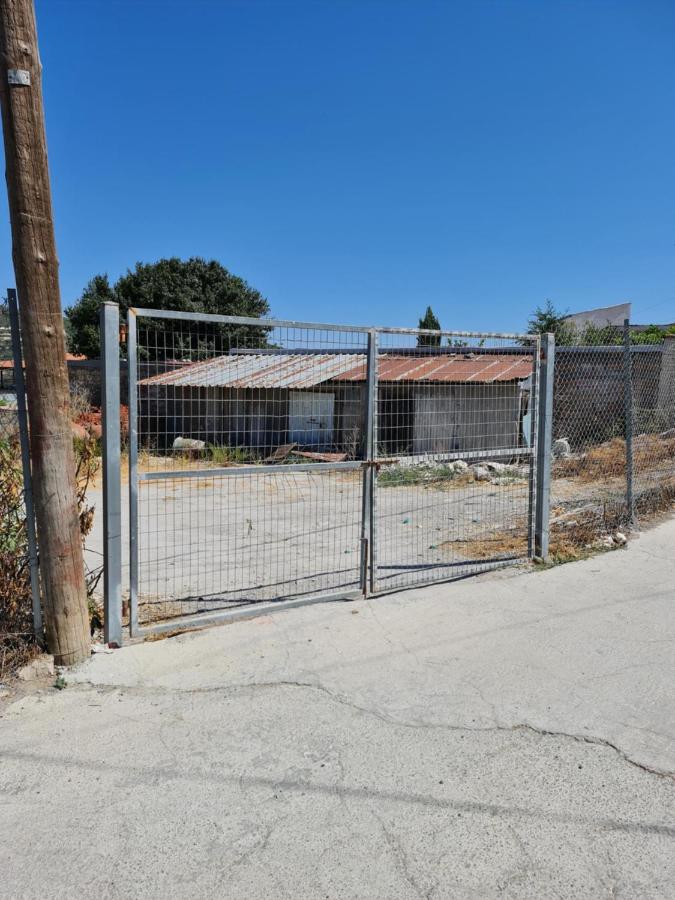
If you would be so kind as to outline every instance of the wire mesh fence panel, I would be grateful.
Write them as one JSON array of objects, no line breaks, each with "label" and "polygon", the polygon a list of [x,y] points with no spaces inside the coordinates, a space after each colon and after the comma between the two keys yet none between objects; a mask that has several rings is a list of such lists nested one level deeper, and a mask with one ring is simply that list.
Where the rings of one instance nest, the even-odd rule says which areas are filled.
[{"label": "wire mesh fence panel", "polygon": [[358,588],[361,576],[363,479],[366,422],[365,379],[368,333],[360,329],[166,313],[152,316],[140,311],[129,319],[131,507],[131,603],[140,623],[168,617],[294,597],[340,593]]},{"label": "wire mesh fence panel", "polygon": [[358,590],[360,574],[360,528],[362,480],[359,470],[284,471],[276,473],[266,469],[260,474],[201,476],[182,479],[155,479],[141,482],[139,497],[139,599],[142,620],[148,621],[266,601]]},{"label": "wire mesh fence panel", "polygon": [[667,337],[663,344],[647,348],[632,348],[631,355],[632,396],[633,403],[632,424],[633,499],[637,520],[671,508],[675,495],[675,336]]},{"label": "wire mesh fence panel", "polygon": [[590,541],[598,531],[610,531],[629,517],[626,502],[626,381],[624,347],[618,344],[602,346],[559,346],[556,351],[553,412],[553,453],[551,495],[551,525],[555,532],[579,529],[574,538],[583,539],[586,530]]},{"label": "wire mesh fence panel", "polygon": [[378,465],[375,478],[373,512],[373,587],[379,590],[462,576],[528,555],[531,537],[534,443],[536,428],[536,384],[539,340],[536,336],[442,333],[426,334],[413,330],[380,330],[378,336],[377,391],[375,442]]}]

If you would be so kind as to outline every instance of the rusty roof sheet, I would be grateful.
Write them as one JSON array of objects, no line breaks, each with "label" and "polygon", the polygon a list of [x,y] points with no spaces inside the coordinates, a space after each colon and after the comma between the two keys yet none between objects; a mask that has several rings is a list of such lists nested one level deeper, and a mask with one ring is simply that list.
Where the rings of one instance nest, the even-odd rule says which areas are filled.
[{"label": "rusty roof sheet", "polygon": [[214,386],[236,388],[306,388],[333,380],[342,373],[352,370],[359,359],[366,359],[362,354],[319,353],[315,354],[289,353],[238,354],[227,355],[204,360],[175,371],[160,374],[145,379],[140,383],[148,385],[153,384],[202,387]]},{"label": "rusty roof sheet", "polygon": [[[381,354],[378,363],[378,381],[383,382],[396,382],[413,381],[466,383],[470,382],[487,383],[525,379],[532,373],[532,355],[451,353],[446,355],[416,356],[393,354]],[[340,375],[334,380],[341,381],[364,381],[366,366],[365,361],[349,372]]]},{"label": "rusty roof sheet", "polygon": [[[298,354],[283,353],[237,354],[216,357],[144,379],[139,383],[183,387],[276,388],[306,388],[329,382],[364,382],[366,373],[366,355],[359,353],[334,353]],[[378,359],[378,378],[380,382],[489,383],[526,379],[532,372],[532,355],[488,353],[450,353],[446,355],[418,356],[383,352]]]}]

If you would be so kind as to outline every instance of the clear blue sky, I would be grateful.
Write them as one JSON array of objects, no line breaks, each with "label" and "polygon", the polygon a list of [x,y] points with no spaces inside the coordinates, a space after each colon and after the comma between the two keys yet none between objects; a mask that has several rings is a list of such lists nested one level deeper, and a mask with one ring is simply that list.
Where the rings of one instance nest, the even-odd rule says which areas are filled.
[{"label": "clear blue sky", "polygon": [[[635,321],[675,321],[675,4],[670,0],[619,2],[428,2],[208,0],[37,0],[48,132],[64,305],[73,301],[92,274],[106,271],[113,279],[134,263],[172,255],[214,257],[265,293],[277,317],[412,326],[430,303],[447,329],[521,329],[533,307],[547,298],[571,310],[632,300]],[[1,235],[3,284],[14,284],[6,206]]]}]

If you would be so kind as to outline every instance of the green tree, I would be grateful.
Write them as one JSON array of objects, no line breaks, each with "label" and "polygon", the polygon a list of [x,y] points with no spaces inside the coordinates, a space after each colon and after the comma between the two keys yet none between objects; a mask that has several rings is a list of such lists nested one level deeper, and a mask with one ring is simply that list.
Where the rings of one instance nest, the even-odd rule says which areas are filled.
[{"label": "green tree", "polygon": [[575,332],[574,328],[566,319],[567,313],[557,310],[551,300],[547,299],[544,306],[537,306],[528,322],[527,333],[534,334],[555,333],[557,344],[570,344],[574,343]]},{"label": "green tree", "polygon": [[[440,322],[432,310],[431,306],[427,306],[425,315],[419,319],[418,328],[435,330],[440,332],[441,327]],[[440,333],[437,335],[418,335],[417,342],[418,347],[425,346],[440,347],[441,343],[441,336]]]},{"label": "green tree", "polygon": [[[89,282],[80,298],[65,312],[71,351],[93,356],[100,355],[98,324],[100,304],[105,300],[113,300],[119,304],[121,317],[125,317],[129,307],[260,318],[268,314],[269,304],[265,297],[243,279],[231,273],[217,261],[194,257],[187,260],[176,258],[162,259],[154,263],[138,263],[111,287],[106,275],[96,276]],[[265,347],[267,330],[248,326],[230,326],[197,321],[146,318],[139,320],[139,352],[147,359],[191,359],[211,350],[226,350],[230,347]]]},{"label": "green tree", "polygon": [[65,324],[69,352],[84,355],[88,357],[99,357],[100,351],[99,312],[101,304],[106,301],[116,301],[116,294],[110,286],[107,275],[96,275],[89,281],[78,301],[66,311]]}]

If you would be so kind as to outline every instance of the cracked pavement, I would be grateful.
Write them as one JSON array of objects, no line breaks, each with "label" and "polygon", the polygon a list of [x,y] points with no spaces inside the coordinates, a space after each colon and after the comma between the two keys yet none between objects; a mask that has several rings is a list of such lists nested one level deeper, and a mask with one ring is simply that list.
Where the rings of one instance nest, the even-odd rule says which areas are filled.
[{"label": "cracked pavement", "polygon": [[99,655],[68,676],[68,689],[30,694],[6,709],[0,723],[0,897],[185,897],[308,898],[675,897],[675,520],[669,520],[618,551],[542,572],[514,572],[351,603],[326,603]]}]

